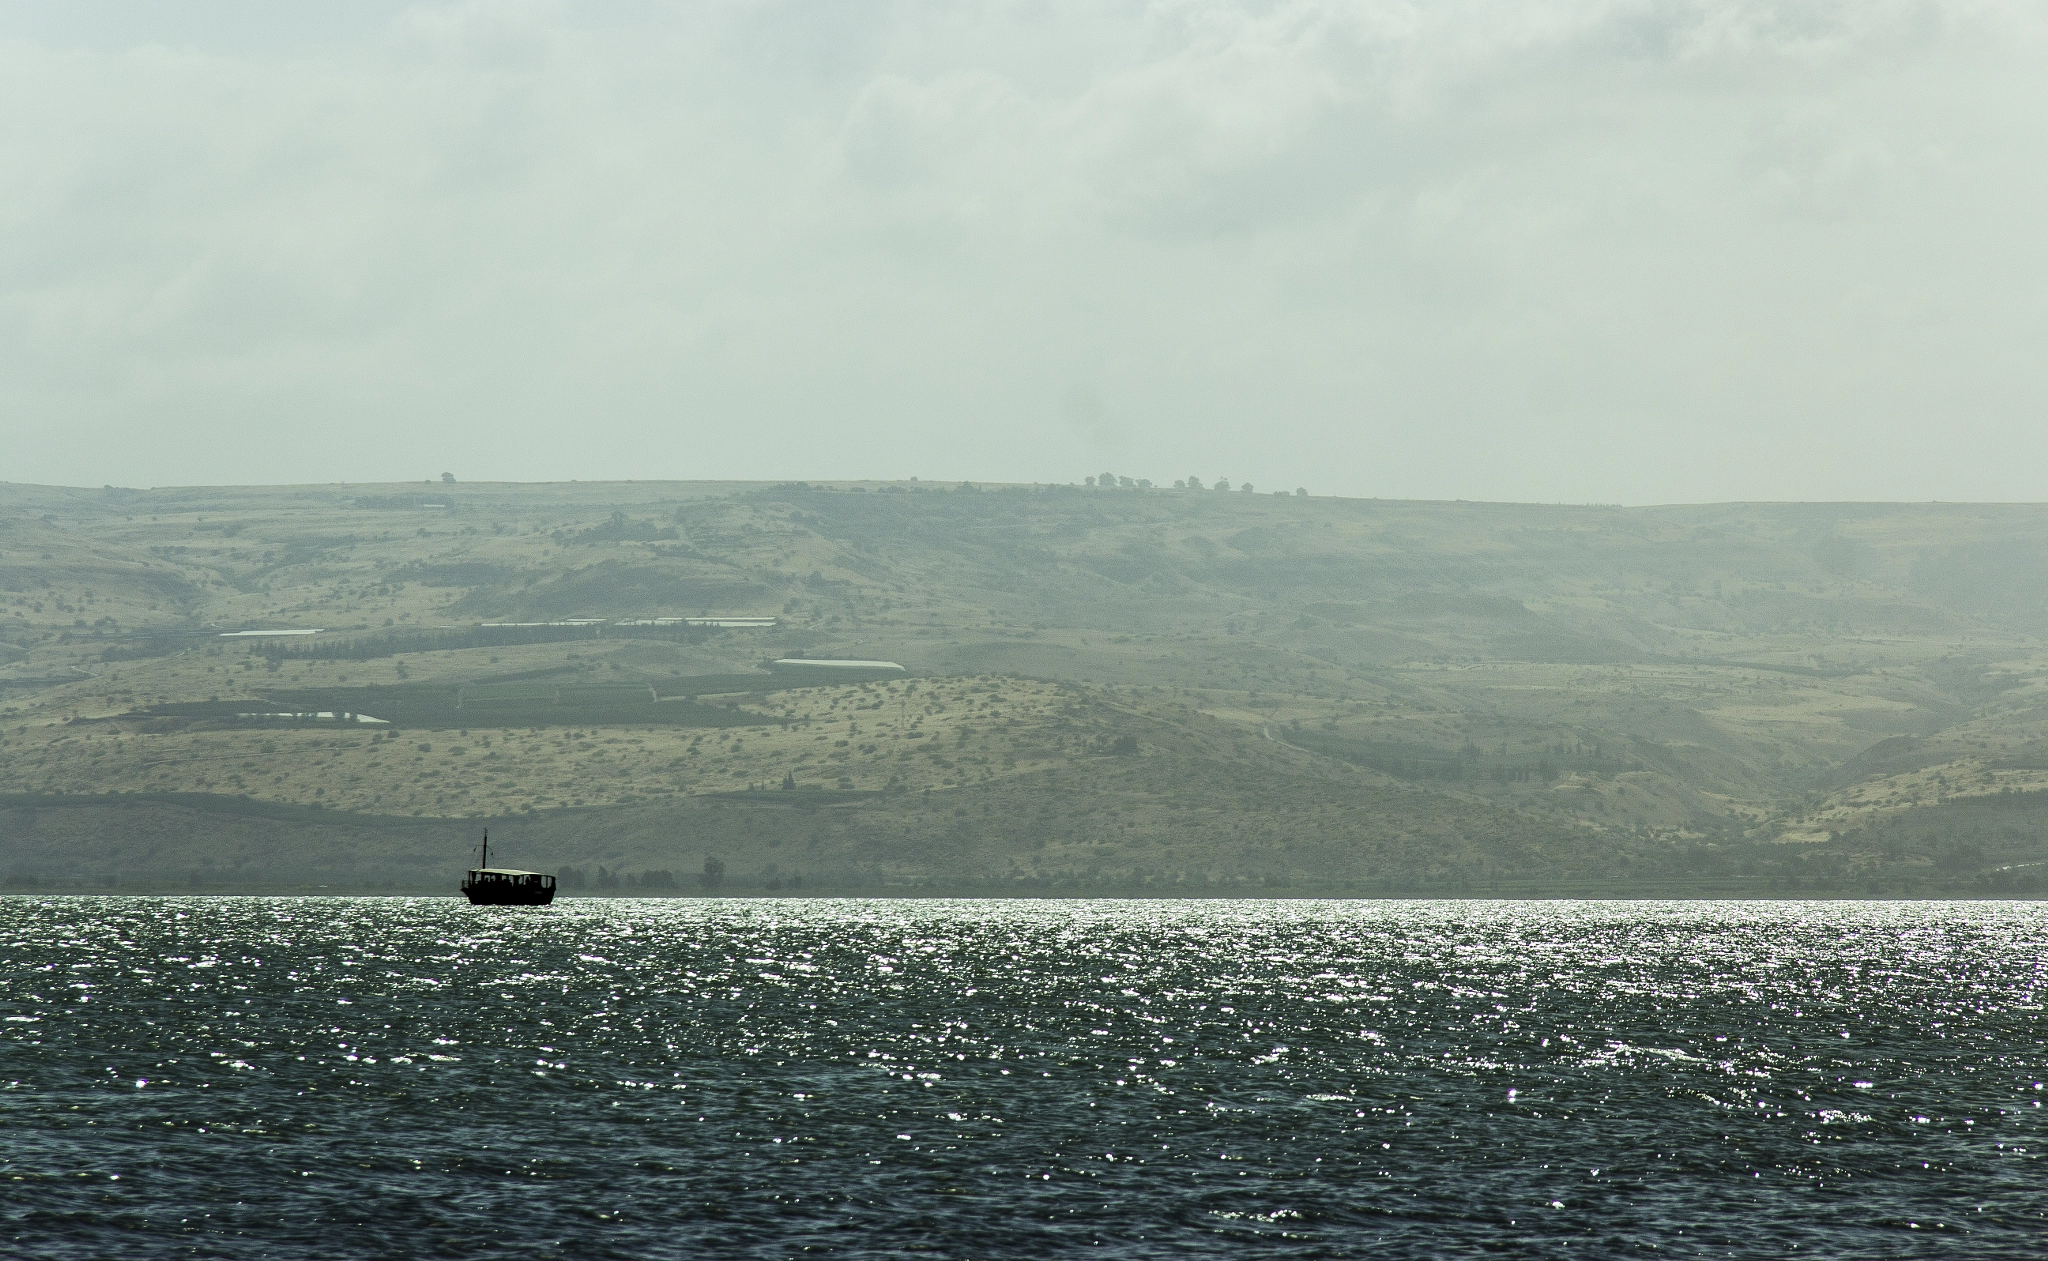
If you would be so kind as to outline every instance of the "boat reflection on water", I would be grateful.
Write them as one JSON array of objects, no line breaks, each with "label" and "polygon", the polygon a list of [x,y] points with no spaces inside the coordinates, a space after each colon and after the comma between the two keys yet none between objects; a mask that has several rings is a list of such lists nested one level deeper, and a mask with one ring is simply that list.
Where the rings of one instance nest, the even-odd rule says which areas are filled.
[{"label": "boat reflection on water", "polygon": [[488,865],[488,833],[485,829],[479,868],[469,869],[459,888],[472,905],[547,905],[552,902],[556,889],[556,877],[537,872],[505,868],[493,868]]}]

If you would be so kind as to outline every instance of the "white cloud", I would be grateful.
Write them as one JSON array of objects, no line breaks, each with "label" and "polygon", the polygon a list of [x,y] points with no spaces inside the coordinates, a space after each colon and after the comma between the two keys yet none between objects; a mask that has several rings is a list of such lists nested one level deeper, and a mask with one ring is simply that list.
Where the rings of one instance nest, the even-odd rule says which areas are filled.
[{"label": "white cloud", "polygon": [[1110,457],[1155,480],[1195,470],[1351,493],[1608,500],[1755,497],[2018,497],[2031,495],[2045,390],[2032,363],[2043,328],[2042,23],[2030,6],[1981,3],[1270,3],[817,5],[732,2],[645,9],[494,3],[403,7],[181,27],[148,6],[128,25],[0,29],[0,111],[33,124],[0,132],[0,406],[12,480],[143,483],[425,476],[446,466],[476,477],[921,475],[1073,480]]}]

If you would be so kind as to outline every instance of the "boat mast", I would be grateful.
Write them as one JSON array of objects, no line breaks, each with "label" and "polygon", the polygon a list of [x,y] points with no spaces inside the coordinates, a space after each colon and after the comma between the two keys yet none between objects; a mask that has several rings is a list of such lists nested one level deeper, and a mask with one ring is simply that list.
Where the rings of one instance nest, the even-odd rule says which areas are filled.
[{"label": "boat mast", "polygon": [[483,833],[482,848],[482,858],[481,867],[488,869],[488,831],[486,826]]}]

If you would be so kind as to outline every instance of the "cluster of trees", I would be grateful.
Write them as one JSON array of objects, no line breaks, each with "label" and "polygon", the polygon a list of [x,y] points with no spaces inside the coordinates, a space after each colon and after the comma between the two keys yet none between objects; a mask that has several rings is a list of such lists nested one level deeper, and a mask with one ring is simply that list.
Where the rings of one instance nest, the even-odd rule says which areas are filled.
[{"label": "cluster of trees", "polygon": [[[1154,488],[1150,479],[1138,479],[1107,472],[1085,478],[1085,485],[1092,488],[1106,489],[1147,490]],[[1228,478],[1217,478],[1212,486],[1206,486],[1200,478],[1192,476],[1174,481],[1172,489],[1191,491],[1210,489],[1227,492],[1233,489]],[[1254,485],[1244,481],[1235,488],[1242,493],[1254,493]],[[1306,497],[1307,489],[1299,487],[1293,492],[1295,496]]]},{"label": "cluster of trees", "polygon": [[666,869],[656,869],[636,872],[609,869],[601,864],[596,867],[594,876],[582,867],[564,866],[557,871],[558,886],[565,891],[579,891],[592,886],[601,891],[674,891],[680,887],[674,872]]},{"label": "cluster of trees", "polygon": [[614,510],[605,523],[583,529],[572,534],[565,529],[556,529],[551,536],[557,543],[572,542],[586,544],[626,541],[653,542],[679,540],[679,531],[672,525],[664,526],[652,521],[629,519],[623,511]]},{"label": "cluster of trees", "polygon": [[[667,869],[652,869],[636,872],[613,870],[599,863],[594,870],[581,866],[562,866],[557,873],[558,887],[564,892],[581,892],[592,889],[604,893],[672,895],[682,892],[690,882],[688,877]],[[695,883],[707,893],[716,893],[726,885],[727,868],[723,859],[707,854]],[[745,885],[775,891],[803,888],[804,882],[800,875],[783,876],[772,874],[764,881],[744,880]],[[771,865],[769,874],[777,870]]]}]

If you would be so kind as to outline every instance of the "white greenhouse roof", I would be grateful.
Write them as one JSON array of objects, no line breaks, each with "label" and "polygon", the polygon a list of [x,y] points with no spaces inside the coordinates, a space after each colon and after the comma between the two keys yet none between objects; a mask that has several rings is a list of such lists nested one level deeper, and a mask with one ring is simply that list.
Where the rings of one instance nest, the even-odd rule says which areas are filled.
[{"label": "white greenhouse roof", "polygon": [[898,663],[878,660],[788,658],[774,660],[773,665],[777,667],[805,667],[850,670],[882,670],[901,671],[905,668]]}]

